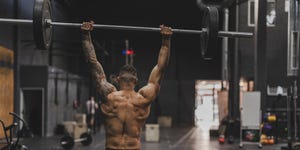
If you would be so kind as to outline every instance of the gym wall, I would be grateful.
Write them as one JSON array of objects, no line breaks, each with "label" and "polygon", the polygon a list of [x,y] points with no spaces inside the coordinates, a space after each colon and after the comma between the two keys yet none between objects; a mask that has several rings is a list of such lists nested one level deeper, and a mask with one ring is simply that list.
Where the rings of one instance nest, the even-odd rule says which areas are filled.
[{"label": "gym wall", "polygon": [[[43,118],[44,124],[43,128],[44,130],[44,136],[51,136],[54,134],[54,130],[57,124],[61,124],[64,121],[73,121],[75,113],[84,113],[85,105],[85,100],[89,98],[89,86],[87,81],[77,75],[71,74],[63,70],[57,68],[45,66],[21,66],[20,70],[21,72],[21,88],[27,89],[29,88],[31,89],[40,88],[44,89],[44,97],[40,100],[44,100],[43,104],[44,104],[43,108],[44,114]],[[73,100],[78,100],[80,104],[80,107],[76,109],[73,108]],[[37,73],[40,76],[36,76]]]},{"label": "gym wall", "polygon": [[[277,0],[275,9],[276,15],[275,26],[267,26],[266,54],[267,58],[266,57],[267,69],[267,84],[271,86],[281,86],[288,87],[287,70],[287,22],[288,14],[285,10],[285,1]],[[241,69],[240,76],[250,79],[254,77],[254,44],[252,39],[239,39],[239,49],[241,58],[240,59],[240,67]],[[239,15],[240,15],[239,20],[239,31],[254,31],[254,27],[248,25],[248,1],[240,4]],[[268,96],[266,99],[266,106],[261,106],[264,107],[269,108],[273,107],[276,102],[275,107],[285,107],[287,102],[283,99],[277,102],[274,101],[276,98]]]},{"label": "gym wall", "polygon": [[[286,80],[287,52],[287,18],[288,13],[285,10],[285,1],[279,1],[277,0],[275,9],[276,11],[276,17],[275,26],[267,26],[267,41],[266,45],[267,49],[267,61],[266,59],[268,72],[267,74],[268,84],[274,84],[280,85],[285,84]],[[240,39],[239,48],[241,55],[241,61],[240,65],[241,71],[241,76],[247,77],[249,78],[253,77],[254,72],[253,68],[254,64],[254,45],[252,39]],[[248,2],[243,2],[245,3],[240,4],[239,15],[240,15],[239,20],[239,31],[254,31],[254,27],[248,25]]]},{"label": "gym wall", "polygon": [[[1,24],[0,25],[0,45],[1,45],[9,49],[13,49],[13,40],[12,42],[13,36],[13,28],[12,26],[8,26]],[[13,17],[13,15],[14,11],[13,6],[14,1],[12,0],[6,1],[8,0],[0,0],[0,17]]]}]

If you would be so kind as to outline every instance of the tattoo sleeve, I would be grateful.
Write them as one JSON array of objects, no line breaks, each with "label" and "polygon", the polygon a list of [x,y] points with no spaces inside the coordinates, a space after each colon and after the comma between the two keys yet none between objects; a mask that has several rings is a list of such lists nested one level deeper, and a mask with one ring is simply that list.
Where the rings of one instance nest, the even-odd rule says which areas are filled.
[{"label": "tattoo sleeve", "polygon": [[89,31],[82,31],[82,42],[83,50],[85,58],[89,65],[91,70],[91,74],[93,78],[95,81],[96,87],[98,92],[105,97],[116,89],[113,85],[107,82],[106,78],[105,73],[102,66],[98,61],[96,55],[94,47],[92,43],[91,36]]}]

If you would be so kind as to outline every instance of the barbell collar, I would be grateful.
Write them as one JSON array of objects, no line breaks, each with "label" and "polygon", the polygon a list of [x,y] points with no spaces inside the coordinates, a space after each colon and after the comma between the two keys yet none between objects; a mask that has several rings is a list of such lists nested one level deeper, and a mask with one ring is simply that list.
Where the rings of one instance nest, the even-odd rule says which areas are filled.
[{"label": "barbell collar", "polygon": [[63,142],[62,140],[61,145],[65,145],[69,143],[65,141],[64,141]]},{"label": "barbell collar", "polygon": [[77,142],[81,142],[87,140],[87,138],[78,138],[80,139],[75,139],[74,142],[76,143]]}]

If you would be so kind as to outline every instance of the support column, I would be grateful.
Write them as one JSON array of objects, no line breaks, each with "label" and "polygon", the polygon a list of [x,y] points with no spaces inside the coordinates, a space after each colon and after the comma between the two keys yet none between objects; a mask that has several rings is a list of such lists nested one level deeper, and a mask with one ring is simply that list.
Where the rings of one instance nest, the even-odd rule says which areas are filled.
[{"label": "support column", "polygon": [[[20,109],[19,111],[20,105],[20,74],[19,57],[19,37],[18,27],[19,26],[15,25],[13,27],[13,40],[12,38],[13,43],[14,59],[14,112],[18,114],[20,113]],[[16,18],[17,19],[19,15],[18,16],[19,10],[19,0],[14,0],[14,4],[13,8],[14,18]]]},{"label": "support column", "polygon": [[264,112],[266,107],[266,100],[267,92],[266,94],[267,84],[267,70],[266,43],[266,33],[267,35],[266,28],[266,19],[267,1],[265,0],[255,0],[255,18],[254,39],[254,90],[256,91],[260,91],[261,93],[261,106],[262,112]]},{"label": "support column", "polygon": [[[239,117],[239,91],[240,93],[239,86],[240,71],[239,66],[239,40],[240,39],[236,38],[231,40],[230,39],[231,46],[229,51],[229,91],[228,108],[228,112],[229,122],[227,131],[228,130],[229,131],[227,137],[228,135],[228,141],[229,143],[233,143],[233,137],[237,137],[239,132],[235,132],[238,130],[235,130],[238,124],[237,122],[236,122]],[[232,23],[231,25],[233,30],[239,31],[239,5],[235,5],[235,9],[232,9],[230,13],[235,15],[235,18],[231,18],[229,19]]]}]

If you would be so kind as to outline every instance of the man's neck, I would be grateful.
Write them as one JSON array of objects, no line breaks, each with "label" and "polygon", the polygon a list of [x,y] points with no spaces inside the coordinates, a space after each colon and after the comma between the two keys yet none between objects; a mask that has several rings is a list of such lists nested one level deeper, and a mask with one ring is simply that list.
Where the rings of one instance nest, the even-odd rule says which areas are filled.
[{"label": "man's neck", "polygon": [[119,90],[124,91],[134,91],[134,87],[124,86],[119,88],[121,89]]},{"label": "man's neck", "polygon": [[133,92],[135,90],[133,89],[120,89],[120,91],[129,92]]}]

